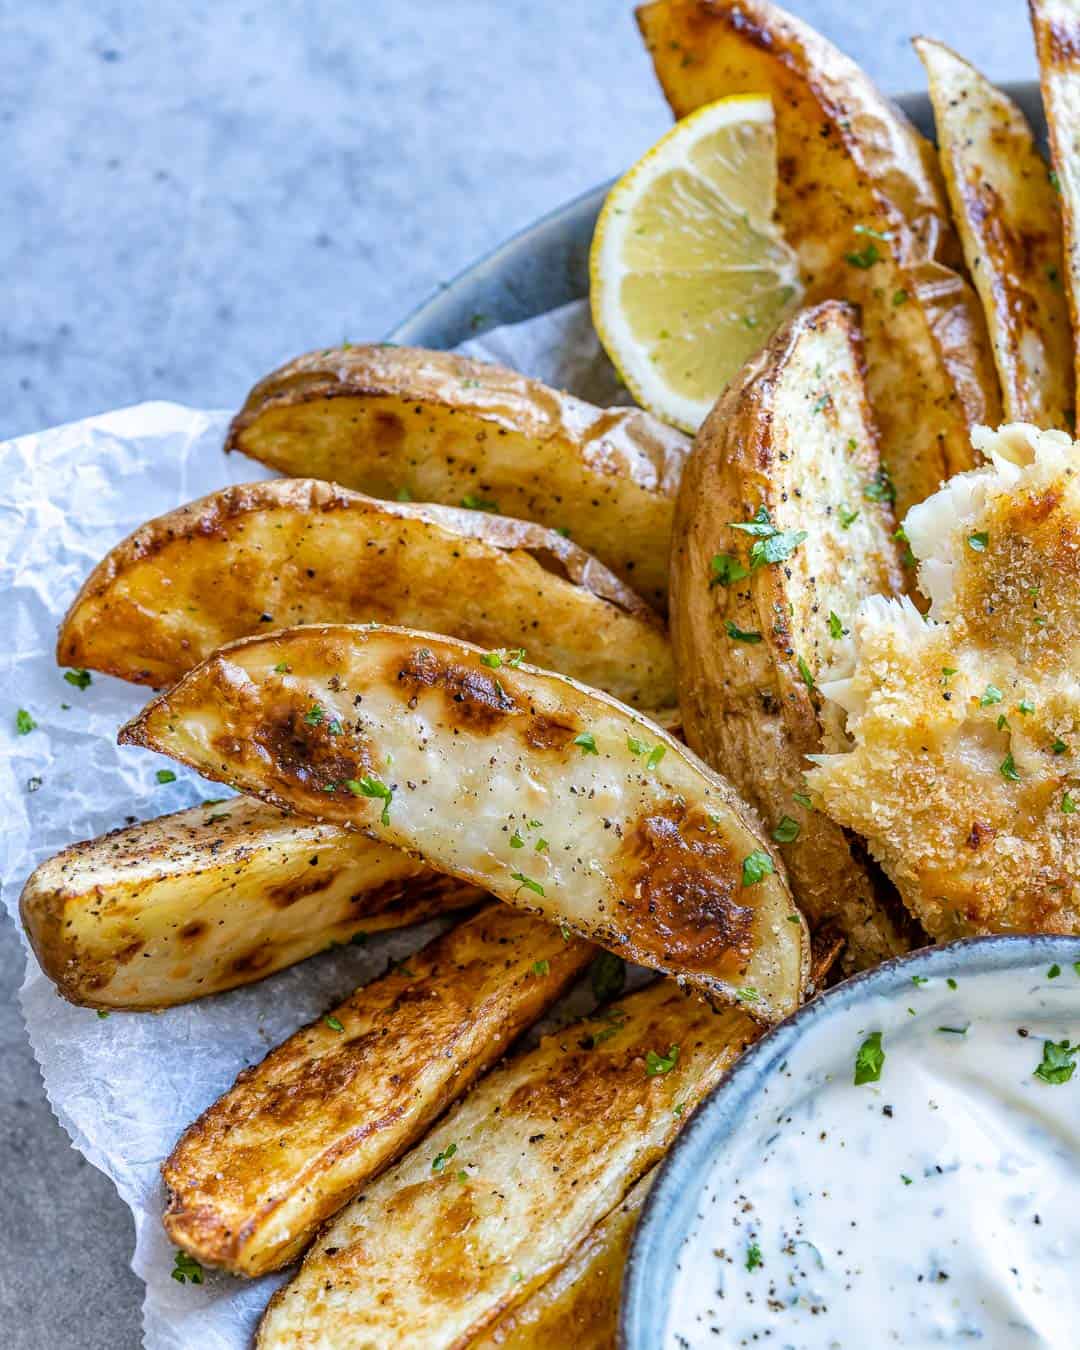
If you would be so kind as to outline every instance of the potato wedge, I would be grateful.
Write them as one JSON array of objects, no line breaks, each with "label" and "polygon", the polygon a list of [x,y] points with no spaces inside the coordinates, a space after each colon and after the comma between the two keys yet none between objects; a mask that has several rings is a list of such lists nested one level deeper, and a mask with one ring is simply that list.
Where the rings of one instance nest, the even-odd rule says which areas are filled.
[{"label": "potato wedge", "polygon": [[[259,1350],[334,1350],[343,1345],[422,1346],[427,1350],[463,1346],[548,1280],[666,1149],[684,1120],[752,1038],[753,1022],[735,1010],[714,1016],[702,1001],[685,998],[671,982],[661,981],[624,1000],[607,1022],[571,1026],[490,1075],[403,1160],[382,1175],[328,1227],[306,1259],[297,1277],[274,1297],[259,1328]],[[615,1033],[601,1041],[594,1033],[597,1025]]]},{"label": "potato wedge", "polygon": [[432,1121],[506,1051],[509,1045],[559,997],[590,960],[594,950],[586,943],[564,940],[556,926],[496,903],[454,928],[296,1034],[238,1077],[236,1084],[189,1127],[161,1169],[170,1197],[163,1221],[172,1242],[205,1264],[253,1277],[289,1264],[308,1244],[320,1224],[344,1206],[369,1181],[416,1142]]},{"label": "potato wedge", "polygon": [[1065,286],[1073,334],[1075,384],[1080,388],[1080,0],[1029,0],[1030,9],[1039,63],[1042,98],[1047,121],[1052,162],[1059,190],[1064,234]]},{"label": "potato wedge", "polygon": [[1043,428],[1066,428],[1073,413],[1074,391],[1072,336],[1065,292],[1060,204],[1026,118],[1013,101],[946,45],[922,37],[913,42],[927,72],[937,131],[940,158],[966,261],[987,318],[1007,421],[1025,421]]},{"label": "potato wedge", "polygon": [[974,423],[997,424],[1001,405],[985,323],[973,290],[960,273],[962,258],[934,151],[893,104],[879,93],[859,67],[806,24],[766,0],[657,0],[638,9],[638,19],[665,94],[677,118],[719,97],[740,93],[771,94],[775,111],[780,172],[778,214],[786,238],[798,254],[809,303],[835,297],[859,305],[866,342],[868,388],[882,437],[882,456],[895,481],[899,515],[934,491],[945,476],[974,463],[967,429]]},{"label": "potato wedge", "polygon": [[845,712],[851,738],[847,752],[823,755],[808,776],[811,791],[830,816],[861,833],[928,933],[938,941],[994,933],[1080,933],[1080,446],[1060,431],[1016,425],[976,433],[990,464],[954,479],[907,518],[906,528],[920,564],[919,582],[933,602],[926,620],[908,602],[874,596],[862,603],[852,640],[821,690]]},{"label": "potato wedge", "polygon": [[533,659],[594,685],[637,707],[669,713],[676,701],[671,651],[662,624],[637,596],[581,549],[553,532],[526,522],[445,508],[381,502],[321,481],[284,479],[225,489],[149,522],[112,550],[88,578],[61,625],[57,661],[159,686],[170,684],[220,646],[244,635],[306,622],[389,622],[449,633],[491,648],[527,648]]},{"label": "potato wedge", "polygon": [[863,383],[861,342],[851,307],[832,301],[798,314],[732,382],[699,432],[679,490],[672,564],[672,626],[679,673],[683,728],[689,744],[716,768],[724,771],[759,812],[780,848],[795,896],[812,929],[835,928],[845,937],[844,970],[863,969],[905,949],[904,940],[881,907],[867,861],[853,840],[826,816],[805,805],[805,755],[821,751],[826,735],[814,682],[866,595],[901,592],[904,581],[893,537],[895,524],[881,477],[876,434]]},{"label": "potato wedge", "polygon": [[22,922],[40,965],[65,998],[82,1006],[147,1010],[167,1007],[258,980],[331,945],[481,902],[485,892],[434,873],[400,851],[338,827],[300,819],[248,798],[238,797],[151,820],[70,847],[39,865],[25,884],[20,903]]},{"label": "potato wedge", "polygon": [[404,491],[414,499],[502,512],[564,531],[658,609],[665,608],[673,499],[689,440],[647,413],[634,409],[601,409],[507,369],[449,353],[377,344],[316,351],[295,359],[257,383],[233,422],[225,445],[289,475],[326,478],[377,497],[395,498]]},{"label": "potato wedge", "polygon": [[616,1350],[621,1287],[631,1240],[657,1171],[655,1167],[636,1184],[621,1203],[587,1236],[565,1266],[525,1301],[502,1316],[487,1331],[468,1343],[468,1350],[549,1350],[553,1347],[572,1347],[576,1350]]},{"label": "potato wedge", "polygon": [[809,943],[784,881],[748,811],[728,785],[658,727],[599,692],[530,666],[488,668],[480,651],[466,643],[402,629],[326,625],[239,641],[207,660],[120,730],[121,743],[151,746],[272,802],[358,829],[417,854],[438,870],[471,882],[642,964],[666,972],[716,1000],[751,998],[754,1015],[773,1021],[795,1008],[806,981]]}]

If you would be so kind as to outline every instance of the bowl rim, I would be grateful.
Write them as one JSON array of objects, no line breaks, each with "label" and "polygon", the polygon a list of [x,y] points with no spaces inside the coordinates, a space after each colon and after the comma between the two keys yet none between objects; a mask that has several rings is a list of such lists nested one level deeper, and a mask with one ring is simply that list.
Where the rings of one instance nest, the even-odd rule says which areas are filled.
[{"label": "bowl rim", "polygon": [[960,939],[948,944],[925,946],[843,980],[805,1003],[744,1051],[697,1107],[658,1165],[657,1175],[644,1204],[631,1241],[622,1280],[617,1337],[618,1350],[656,1350],[655,1324],[647,1323],[648,1309],[668,1305],[669,1275],[686,1233],[672,1234],[676,1198],[700,1173],[697,1163],[736,1135],[746,1106],[775,1067],[789,1057],[807,1030],[835,1013],[875,999],[893,999],[911,982],[913,972],[931,978],[1011,971],[1080,962],[1080,936],[1057,934],[997,934]]}]

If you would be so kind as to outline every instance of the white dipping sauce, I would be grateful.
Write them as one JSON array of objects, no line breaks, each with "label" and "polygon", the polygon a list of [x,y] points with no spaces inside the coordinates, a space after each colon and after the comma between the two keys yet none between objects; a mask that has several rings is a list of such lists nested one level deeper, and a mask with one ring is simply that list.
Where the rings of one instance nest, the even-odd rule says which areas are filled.
[{"label": "white dipping sauce", "polygon": [[[954,991],[943,978],[908,987],[899,998],[847,1009],[810,1027],[785,1064],[777,1064],[747,1117],[705,1177],[695,1221],[679,1255],[664,1348],[771,1346],[778,1350],[862,1350],[975,1344],[999,1350],[1080,1347],[1080,1069],[1067,1081],[1049,1083],[1035,1075],[1048,1040],[1069,1045],[1054,1057],[1064,1078],[1080,1035],[1080,974],[1064,963],[1055,978],[1046,971],[958,976]],[[853,1070],[861,1043],[878,1031],[884,1056],[878,1081],[855,1086]]]}]

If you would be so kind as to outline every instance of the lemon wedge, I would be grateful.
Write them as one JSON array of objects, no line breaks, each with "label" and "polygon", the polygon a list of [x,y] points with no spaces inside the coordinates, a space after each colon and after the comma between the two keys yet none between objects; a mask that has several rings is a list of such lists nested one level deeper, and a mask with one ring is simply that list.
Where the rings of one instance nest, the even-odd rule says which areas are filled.
[{"label": "lemon wedge", "polygon": [[694,433],[733,374],[759,349],[802,295],[797,258],[774,221],[778,167],[772,100],[763,95],[739,95],[708,104],[681,121],[614,185],[599,216],[590,253],[591,306],[595,328],[621,377],[639,404],[676,426]]}]

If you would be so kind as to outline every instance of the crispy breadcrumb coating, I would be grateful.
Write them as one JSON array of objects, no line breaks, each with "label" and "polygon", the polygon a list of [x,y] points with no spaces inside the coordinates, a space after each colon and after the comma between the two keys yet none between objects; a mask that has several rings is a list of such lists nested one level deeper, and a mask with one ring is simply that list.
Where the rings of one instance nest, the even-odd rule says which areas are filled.
[{"label": "crispy breadcrumb coating", "polygon": [[1080,447],[1064,434],[1015,423],[995,432],[978,427],[972,439],[989,464],[955,478],[907,515],[905,530],[919,565],[919,587],[932,602],[925,620],[909,601],[873,597],[861,606],[848,647],[820,688],[847,712],[848,752],[819,756],[808,778],[816,803],[838,822],[861,833],[925,929],[938,940],[995,932],[1080,932]]}]

